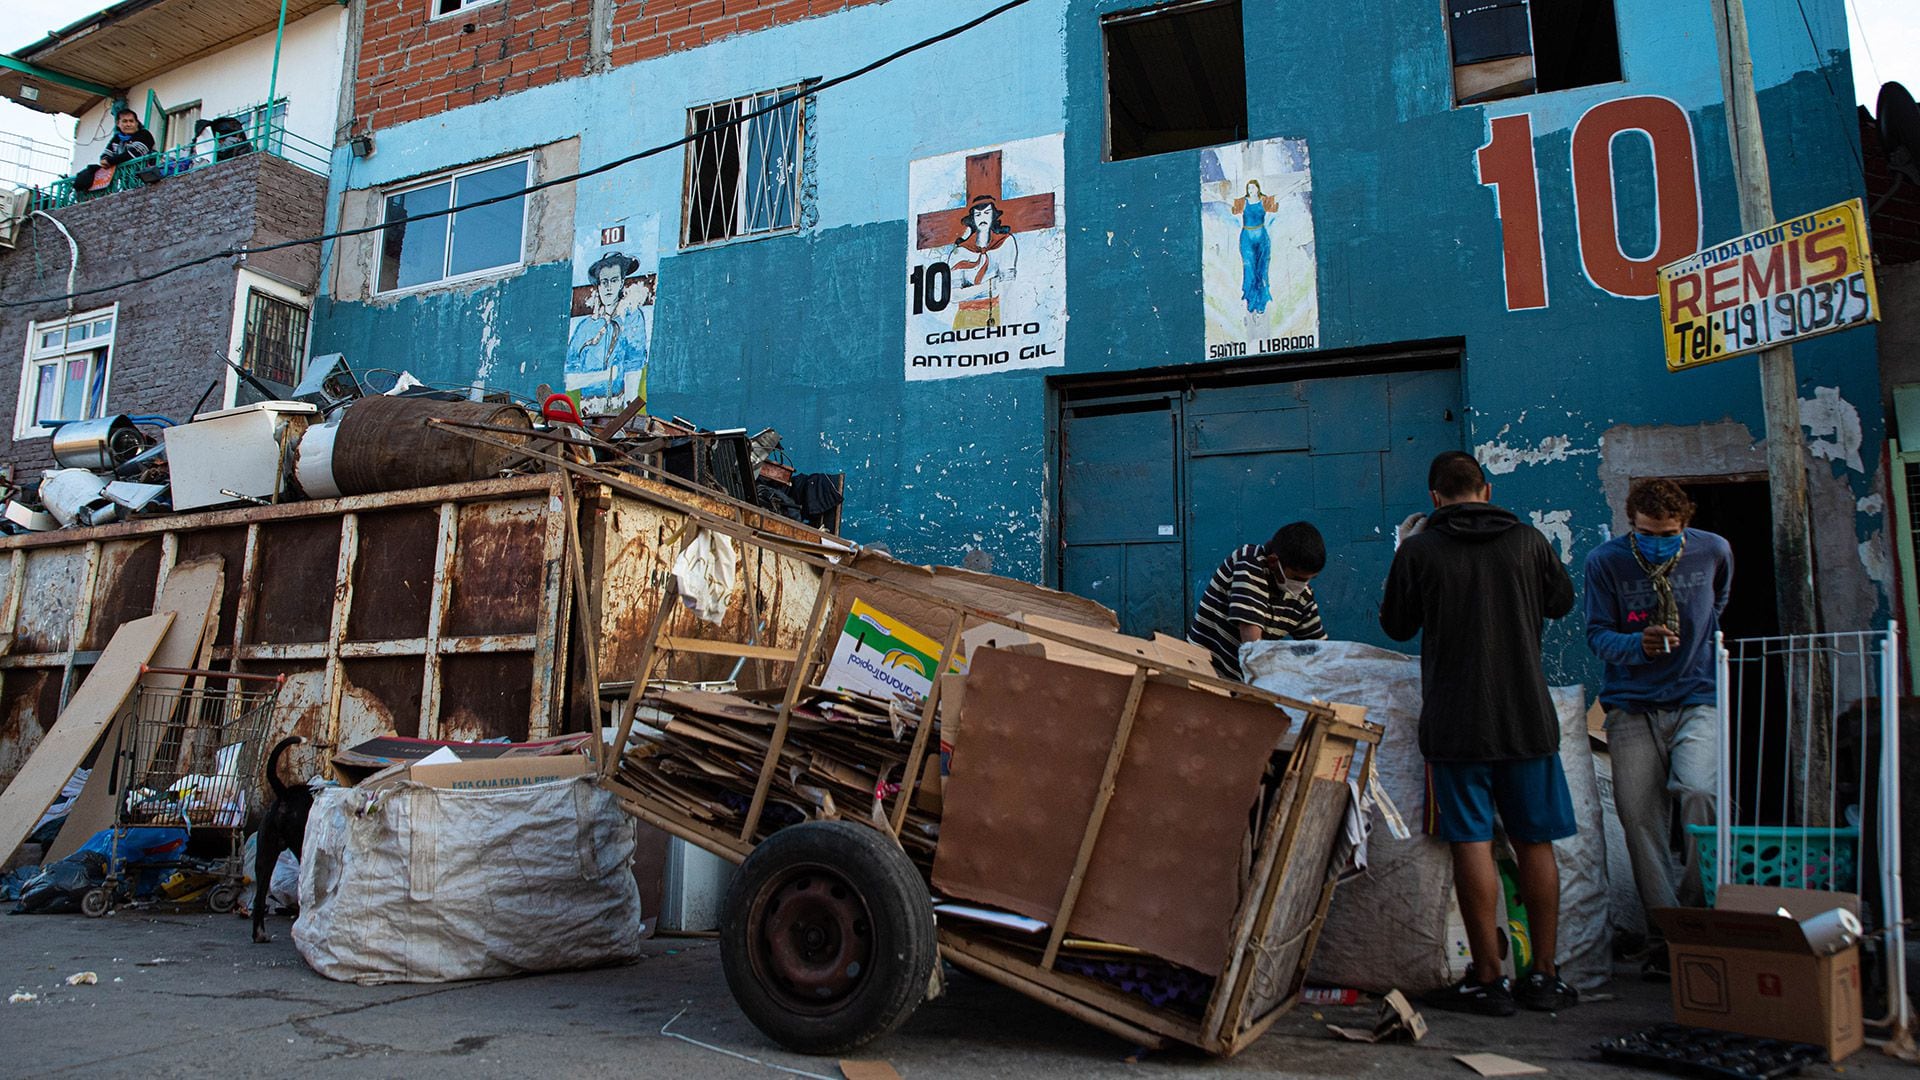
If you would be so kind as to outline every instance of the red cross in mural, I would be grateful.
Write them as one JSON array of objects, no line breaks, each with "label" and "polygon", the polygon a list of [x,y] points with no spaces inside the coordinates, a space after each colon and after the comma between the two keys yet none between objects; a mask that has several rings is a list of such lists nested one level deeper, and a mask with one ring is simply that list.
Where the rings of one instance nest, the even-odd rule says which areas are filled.
[{"label": "red cross in mural", "polygon": [[957,242],[963,234],[969,209],[975,200],[983,196],[991,198],[1001,212],[1003,225],[1015,233],[1052,228],[1055,223],[1055,197],[1052,192],[1003,200],[1002,151],[995,151],[969,156],[966,161],[966,197],[961,207],[921,214],[916,220],[916,248],[923,249],[947,247]]}]

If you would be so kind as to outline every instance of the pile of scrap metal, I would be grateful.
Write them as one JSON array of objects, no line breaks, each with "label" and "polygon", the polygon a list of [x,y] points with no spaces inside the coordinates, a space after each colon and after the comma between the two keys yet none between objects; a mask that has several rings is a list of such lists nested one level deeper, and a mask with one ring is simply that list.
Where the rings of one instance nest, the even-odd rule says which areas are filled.
[{"label": "pile of scrap metal", "polygon": [[[636,739],[619,765],[622,780],[696,821],[737,834],[746,820],[779,713],[780,689],[739,693],[667,691],[647,695],[637,716]],[[852,691],[810,687],[795,702],[755,840],[793,823],[879,814],[885,798],[898,791],[919,717],[917,707]],[[908,855],[930,872],[938,835],[938,804],[926,792],[910,808],[899,838]]]},{"label": "pile of scrap metal", "polygon": [[6,478],[0,532],[17,533],[97,526],[140,516],[407,490],[541,471],[571,463],[690,484],[835,532],[841,494],[838,477],[798,474],[783,460],[778,433],[768,429],[749,439],[743,430],[710,432],[681,419],[665,420],[640,415],[642,401],[611,417],[582,416],[574,399],[540,388],[538,401],[483,387],[432,388],[402,371],[354,373],[340,355],[314,358],[303,381],[291,390],[260,381],[239,368],[245,405],[195,415],[189,424],[154,415],[119,415],[76,421],[48,420],[56,466],[34,481]]}]

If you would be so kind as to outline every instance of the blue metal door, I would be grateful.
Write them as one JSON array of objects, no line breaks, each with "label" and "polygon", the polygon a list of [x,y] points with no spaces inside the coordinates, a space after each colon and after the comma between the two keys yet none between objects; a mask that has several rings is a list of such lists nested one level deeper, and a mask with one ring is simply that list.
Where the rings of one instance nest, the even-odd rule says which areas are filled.
[{"label": "blue metal door", "polygon": [[1184,587],[1180,502],[1178,438],[1181,411],[1177,395],[1162,395],[1070,406],[1063,410],[1061,436],[1063,463],[1060,534],[1064,549],[1062,582],[1064,590],[1096,600],[1116,610],[1126,633],[1148,634],[1157,629],[1172,633],[1184,625],[1187,602]]},{"label": "blue metal door", "polygon": [[1403,516],[1429,507],[1425,470],[1436,452],[1461,447],[1458,369],[1450,368],[1223,387],[1180,388],[1159,396],[1069,404],[1063,416],[1063,588],[1114,607],[1126,632],[1183,634],[1192,609],[1218,564],[1239,544],[1264,542],[1280,526],[1295,519],[1313,522],[1326,538],[1329,560],[1314,587],[1330,636],[1388,645],[1376,622],[1380,591],[1392,554],[1392,528]]}]

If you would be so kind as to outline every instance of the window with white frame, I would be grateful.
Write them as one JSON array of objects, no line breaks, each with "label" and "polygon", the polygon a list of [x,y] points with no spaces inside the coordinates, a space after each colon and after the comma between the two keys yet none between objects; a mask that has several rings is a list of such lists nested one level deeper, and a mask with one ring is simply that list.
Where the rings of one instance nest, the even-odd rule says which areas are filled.
[{"label": "window with white frame", "polygon": [[94,419],[105,414],[117,306],[52,321],[30,323],[16,418],[15,439],[51,434],[50,421]]},{"label": "window with white frame", "polygon": [[495,2],[497,0],[429,0],[431,7],[431,18],[437,18],[452,15],[467,9]]},{"label": "window with white frame", "polygon": [[171,150],[191,144],[196,137],[195,127],[202,114],[201,102],[197,101],[191,104],[167,110],[164,117],[163,128],[160,136],[164,149]]},{"label": "window with white frame", "polygon": [[795,96],[803,87],[798,85],[689,109],[688,134],[706,132],[688,144],[682,239],[683,247],[739,237],[793,230],[799,227],[804,131],[804,98]]},{"label": "window with white frame", "polygon": [[[386,192],[378,270],[378,291],[383,293],[472,277],[516,267],[522,264],[526,198],[522,195],[481,206],[473,204],[522,190],[530,180],[529,158],[469,168]],[[451,207],[456,212],[417,221],[412,219]]]}]

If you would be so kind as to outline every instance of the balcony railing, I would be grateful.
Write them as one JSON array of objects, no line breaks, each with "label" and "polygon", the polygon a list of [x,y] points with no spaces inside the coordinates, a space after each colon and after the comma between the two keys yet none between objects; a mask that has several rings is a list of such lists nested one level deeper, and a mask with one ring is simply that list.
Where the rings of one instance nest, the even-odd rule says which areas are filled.
[{"label": "balcony railing", "polygon": [[321,175],[327,175],[331,149],[286,130],[282,116],[269,117],[258,111],[243,131],[221,136],[209,131],[187,144],[115,165],[110,179],[104,186],[84,191],[76,190],[75,177],[67,176],[33,190],[32,210],[52,210],[147,186],[250,153],[267,153]]}]

